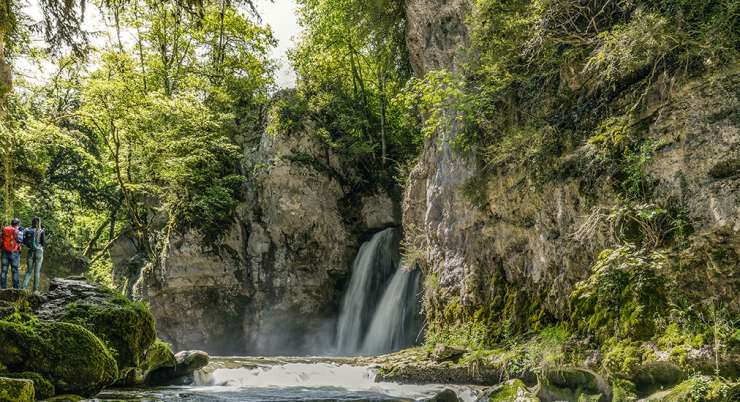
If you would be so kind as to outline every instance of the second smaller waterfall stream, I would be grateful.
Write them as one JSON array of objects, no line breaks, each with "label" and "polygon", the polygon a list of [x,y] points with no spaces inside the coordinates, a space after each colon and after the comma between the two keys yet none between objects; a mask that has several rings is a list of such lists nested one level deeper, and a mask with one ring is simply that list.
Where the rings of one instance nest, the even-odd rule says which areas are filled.
[{"label": "second smaller waterfall stream", "polygon": [[420,285],[420,274],[419,270],[407,271],[399,267],[398,242],[395,229],[389,228],[377,233],[368,241],[362,244],[353,264],[350,283],[342,304],[337,329],[337,353],[351,355],[361,354],[374,355],[390,352],[413,345],[419,331],[419,307],[418,297]]},{"label": "second smaller waterfall stream", "polygon": [[376,355],[412,346],[419,331],[419,309],[418,296],[420,288],[420,279],[419,270],[406,271],[403,267],[399,267],[385,291],[366,334],[361,351],[363,354]]}]

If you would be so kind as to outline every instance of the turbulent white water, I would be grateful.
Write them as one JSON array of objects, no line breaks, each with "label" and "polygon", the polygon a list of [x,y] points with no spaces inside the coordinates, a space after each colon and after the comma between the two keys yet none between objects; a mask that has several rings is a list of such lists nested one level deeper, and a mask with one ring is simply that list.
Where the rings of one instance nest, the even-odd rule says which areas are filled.
[{"label": "turbulent white water", "polygon": [[348,289],[343,299],[337,329],[337,349],[340,354],[354,354],[358,353],[368,326],[378,303],[382,291],[388,279],[392,275],[396,268],[397,253],[394,229],[389,228],[374,235],[371,240],[362,244],[353,264],[352,275]]},{"label": "turbulent white water", "polygon": [[410,271],[399,268],[385,291],[365,337],[362,349],[362,354],[375,355],[398,350],[412,345],[419,331],[418,318],[419,307],[418,302],[418,296],[420,288],[420,276],[418,270]]},{"label": "turbulent white water", "polygon": [[[375,382],[376,373],[366,367],[328,363],[291,363],[283,365],[267,366],[251,368],[217,369],[211,375],[213,386],[198,388],[193,390],[208,390],[213,391],[219,389],[223,392],[232,392],[236,390],[249,390],[253,392],[261,390],[263,395],[271,390],[279,392],[283,395],[292,394],[297,397],[312,391],[316,393],[313,397],[321,395],[343,399],[339,395],[358,400],[379,400],[392,399],[417,400],[431,397],[447,387],[438,384],[422,385],[407,385],[385,382]],[[457,390],[461,396],[473,395],[458,386]]]},{"label": "turbulent white water", "polygon": [[337,388],[349,391],[362,391],[378,393],[390,396],[410,398],[422,398],[439,390],[440,386],[432,385],[403,385],[392,383],[375,383],[375,373],[366,367],[328,364],[288,364],[284,365],[254,368],[228,369],[218,369],[213,374],[214,384],[231,387],[246,388],[287,388],[291,387],[308,388]]},{"label": "turbulent white water", "polygon": [[376,374],[371,368],[351,365],[340,362],[330,362],[322,358],[281,358],[282,362],[262,362],[255,364],[258,360],[247,358],[215,358],[217,369],[198,379],[198,385],[193,386],[119,390],[107,390],[96,397],[96,401],[153,401],[176,402],[286,402],[290,401],[317,402],[342,401],[346,402],[375,401],[409,401],[429,399],[446,388],[452,389],[466,402],[475,400],[477,393],[472,387],[449,386],[437,384],[417,385],[407,385],[385,382],[375,382]]}]

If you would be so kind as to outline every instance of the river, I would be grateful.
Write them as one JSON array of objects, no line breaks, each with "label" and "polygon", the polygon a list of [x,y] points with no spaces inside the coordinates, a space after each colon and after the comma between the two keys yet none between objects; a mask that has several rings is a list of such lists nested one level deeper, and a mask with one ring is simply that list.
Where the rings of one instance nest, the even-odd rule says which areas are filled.
[{"label": "river", "polygon": [[215,357],[206,369],[196,377],[196,385],[163,387],[147,389],[108,389],[90,401],[201,401],[205,402],[266,401],[412,401],[429,399],[446,388],[452,389],[466,401],[474,400],[474,389],[436,384],[422,385],[406,385],[375,381],[375,373],[370,367],[353,365],[352,359],[334,358],[293,358]]}]

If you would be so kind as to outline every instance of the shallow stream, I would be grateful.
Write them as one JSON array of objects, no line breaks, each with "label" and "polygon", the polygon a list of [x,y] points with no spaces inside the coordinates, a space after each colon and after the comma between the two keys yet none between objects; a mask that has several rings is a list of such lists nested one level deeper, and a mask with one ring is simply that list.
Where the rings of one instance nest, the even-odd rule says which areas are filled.
[{"label": "shallow stream", "polygon": [[260,401],[412,401],[428,399],[446,388],[454,389],[466,401],[474,400],[473,390],[460,387],[436,384],[422,385],[404,385],[392,383],[375,382],[375,373],[370,367],[351,365],[352,359],[332,358],[222,358],[212,358],[212,363],[196,379],[196,385],[164,387],[148,389],[112,389],[103,392],[91,401],[201,401],[205,402]]}]

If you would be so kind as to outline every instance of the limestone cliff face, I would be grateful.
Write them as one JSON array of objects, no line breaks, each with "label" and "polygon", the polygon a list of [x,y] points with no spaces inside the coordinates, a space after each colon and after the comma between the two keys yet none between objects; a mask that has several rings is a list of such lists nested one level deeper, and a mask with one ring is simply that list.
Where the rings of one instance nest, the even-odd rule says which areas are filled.
[{"label": "limestone cliff face", "polygon": [[148,301],[156,319],[159,337],[172,343],[176,349],[197,348],[219,354],[291,354],[314,353],[328,350],[332,344],[338,305],[351,269],[352,259],[365,235],[397,223],[391,198],[382,190],[359,197],[343,186],[342,177],[347,173],[336,156],[310,134],[311,126],[309,122],[301,129],[292,134],[262,135],[257,148],[246,152],[245,164],[248,175],[245,200],[239,205],[232,224],[212,251],[199,232],[172,235],[167,252],[159,264],[149,264],[137,275],[137,259],[123,237],[111,251],[118,270],[127,275],[119,275],[120,284],[128,274],[132,296]]},{"label": "limestone cliff face", "polygon": [[[561,159],[574,164],[571,173],[564,179],[537,186],[524,172],[510,171],[482,181],[485,197],[474,205],[463,195],[462,186],[475,174],[477,161],[456,152],[449,143],[457,134],[454,125],[451,130],[428,139],[417,164],[410,174],[403,199],[403,224],[411,236],[406,239],[424,253],[428,274],[434,278],[434,287],[428,290],[428,315],[442,314],[453,305],[472,308],[491,307],[504,318],[525,326],[529,318],[543,314],[562,319],[567,315],[567,301],[575,283],[587,277],[597,253],[608,245],[605,231],[592,231],[584,238],[577,234],[598,207],[612,208],[616,198],[608,179],[591,177],[581,168],[594,153],[593,145],[584,145]],[[740,129],[737,118],[738,98],[736,89],[740,78],[735,72],[718,77],[703,78],[654,96],[662,100],[645,113],[657,116],[647,129],[647,136],[660,145],[645,168],[655,183],[652,199],[656,201],[676,199],[685,207],[698,239],[712,237],[740,256],[740,175],[738,171],[740,156]],[[406,6],[408,23],[407,42],[416,75],[438,69],[456,70],[464,60],[469,37],[464,18],[471,5],[463,0],[408,0]],[[723,285],[719,273],[712,284],[727,289],[727,295],[740,288],[736,266],[723,269],[728,274]],[[585,183],[598,182],[597,187],[584,191]],[[515,311],[518,306],[527,306],[528,311]]]}]

